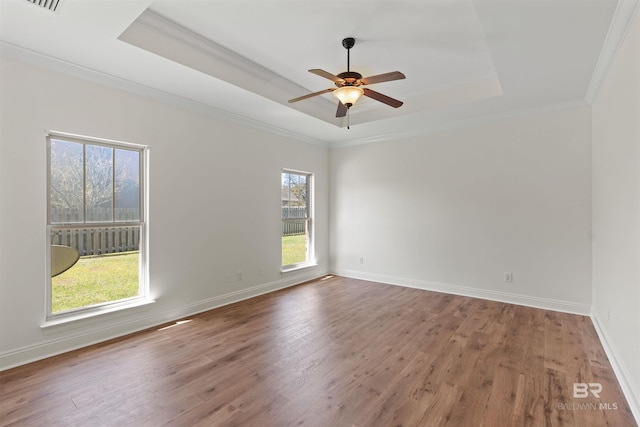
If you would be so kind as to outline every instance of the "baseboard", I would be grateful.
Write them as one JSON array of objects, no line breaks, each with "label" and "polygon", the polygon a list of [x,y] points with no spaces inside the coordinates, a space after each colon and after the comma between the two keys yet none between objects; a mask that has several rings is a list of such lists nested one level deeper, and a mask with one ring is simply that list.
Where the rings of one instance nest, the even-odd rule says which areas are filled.
[{"label": "baseboard", "polygon": [[599,318],[595,314],[591,314],[591,318],[596,331],[614,371],[620,385],[636,421],[640,426],[640,391],[631,379],[632,378],[611,342],[608,338],[608,334]]},{"label": "baseboard", "polygon": [[91,331],[74,332],[60,338],[53,338],[46,342],[20,348],[0,354],[0,371],[2,371],[95,344],[137,332],[193,315],[264,294],[289,287],[324,276],[327,272],[320,272],[315,268],[310,270],[293,273],[289,273],[282,279],[258,285],[182,306],[158,313],[149,314],[149,311],[138,313],[135,318],[119,319],[115,322],[111,321],[97,329],[93,327]]},{"label": "baseboard", "polygon": [[447,284],[423,280],[349,270],[339,270],[332,273],[341,276],[412,288],[446,293],[520,305],[580,315],[591,315],[591,306],[586,304],[581,304],[568,301],[557,300],[503,292]]},{"label": "baseboard", "polygon": [[304,282],[322,277],[328,274],[326,271],[321,273],[315,271],[310,275],[306,270],[302,270],[294,273],[286,273],[287,277],[279,280],[266,283],[203,300],[169,311],[170,321],[193,315],[258,296],[296,285]]}]

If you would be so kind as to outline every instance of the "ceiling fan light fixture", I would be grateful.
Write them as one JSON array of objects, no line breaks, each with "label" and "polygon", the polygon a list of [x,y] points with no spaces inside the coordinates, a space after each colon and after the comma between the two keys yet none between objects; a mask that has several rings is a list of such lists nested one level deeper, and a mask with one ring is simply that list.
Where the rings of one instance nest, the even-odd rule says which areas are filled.
[{"label": "ceiling fan light fixture", "polygon": [[350,70],[350,49],[355,45],[355,38],[345,38],[342,43],[343,47],[347,50],[347,71],[335,75],[321,69],[309,69],[308,71],[321,77],[331,80],[337,87],[337,89],[330,88],[288,100],[289,104],[330,92],[341,102],[338,103],[335,117],[340,118],[347,117],[347,128],[349,128],[349,110],[357,101],[363,95],[395,108],[402,106],[403,102],[368,88],[361,88],[361,86],[389,81],[404,79],[405,77],[403,73],[396,71],[371,76],[364,78],[360,73]]},{"label": "ceiling fan light fixture", "polygon": [[333,91],[333,95],[340,100],[340,102],[348,108],[355,104],[359,97],[363,95],[364,92],[362,88],[355,86],[343,86]]}]

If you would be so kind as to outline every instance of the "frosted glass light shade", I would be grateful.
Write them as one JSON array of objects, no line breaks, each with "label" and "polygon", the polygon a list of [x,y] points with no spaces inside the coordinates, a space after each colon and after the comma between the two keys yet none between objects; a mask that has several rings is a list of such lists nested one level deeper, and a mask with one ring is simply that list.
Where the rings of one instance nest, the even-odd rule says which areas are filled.
[{"label": "frosted glass light shade", "polygon": [[343,86],[334,91],[333,90],[333,95],[341,101],[341,103],[348,107],[352,106],[357,101],[364,91],[360,87],[352,86]]}]

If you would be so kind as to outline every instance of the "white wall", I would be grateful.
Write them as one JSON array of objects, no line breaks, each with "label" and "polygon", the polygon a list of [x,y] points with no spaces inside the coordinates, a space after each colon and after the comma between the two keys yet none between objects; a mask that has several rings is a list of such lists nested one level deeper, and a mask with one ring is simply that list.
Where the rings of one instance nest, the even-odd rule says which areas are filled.
[{"label": "white wall", "polygon": [[593,106],[593,317],[603,340],[608,347],[610,358],[617,368],[621,382],[627,389],[627,397],[634,409],[636,418],[640,420],[640,17],[638,11]]},{"label": "white wall", "polygon": [[[589,107],[580,109],[527,116],[444,133],[390,142],[336,149],[331,152],[331,246],[332,270],[339,274],[398,284],[587,314],[591,303],[591,183],[591,125]],[[513,272],[514,284],[504,283],[504,272]]]},{"label": "white wall", "polygon": [[[328,272],[328,152],[326,148],[300,143],[268,133],[162,104],[111,88],[9,59],[4,57],[1,62],[0,195],[0,369],[125,333],[183,315],[316,277]],[[46,156],[45,133],[46,129],[149,145],[150,149],[150,293],[157,302],[146,308],[104,317],[98,322],[44,332],[40,328],[45,314]],[[284,167],[313,172],[316,177],[316,227],[318,266],[302,273],[280,274],[280,171]],[[236,281],[237,270],[243,270],[243,281]]]}]

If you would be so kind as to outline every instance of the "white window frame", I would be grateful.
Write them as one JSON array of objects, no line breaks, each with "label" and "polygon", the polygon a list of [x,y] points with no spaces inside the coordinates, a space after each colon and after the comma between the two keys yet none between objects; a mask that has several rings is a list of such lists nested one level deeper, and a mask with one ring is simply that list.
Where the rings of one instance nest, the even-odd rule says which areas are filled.
[{"label": "white window frame", "polygon": [[[307,205],[308,217],[305,221],[307,222],[306,228],[307,232],[307,259],[303,262],[285,265],[283,265],[282,258],[282,239],[280,239],[281,267],[281,272],[288,272],[317,265],[315,257],[315,232],[314,228],[315,224],[314,217],[314,197],[315,192],[314,185],[314,174],[310,172],[292,169],[282,168],[280,175],[280,187],[282,190],[282,176],[286,173],[307,176],[308,195],[307,200]],[[283,217],[281,212],[281,220],[280,222],[282,230],[282,224],[285,220]]]},{"label": "white window frame", "polygon": [[[153,302],[149,297],[148,272],[148,147],[143,145],[53,131],[47,131],[46,136],[47,170],[47,179],[46,200],[47,206],[46,251],[46,321],[42,327],[50,327],[73,320],[77,320],[102,314],[141,306]],[[119,300],[110,301],[94,305],[53,313],[52,308],[51,247],[52,242],[51,237],[53,231],[62,228],[70,228],[128,227],[133,226],[140,227],[139,256],[139,269],[138,276],[139,288],[137,296]],[[85,216],[81,222],[52,223],[51,218],[51,139],[72,142],[82,144],[84,148],[88,145],[139,151],[140,221],[116,221],[115,217],[110,221],[87,221]],[[85,171],[82,176],[87,176]]]}]

